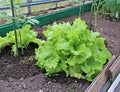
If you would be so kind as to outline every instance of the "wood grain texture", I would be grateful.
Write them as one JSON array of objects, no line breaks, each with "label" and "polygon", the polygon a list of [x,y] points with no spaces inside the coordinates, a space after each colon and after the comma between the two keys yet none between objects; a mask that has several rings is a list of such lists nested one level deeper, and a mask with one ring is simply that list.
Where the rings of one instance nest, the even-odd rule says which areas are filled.
[{"label": "wood grain texture", "polygon": [[112,80],[115,80],[116,76],[120,73],[120,55],[115,61],[111,67],[109,69],[112,75]]}]

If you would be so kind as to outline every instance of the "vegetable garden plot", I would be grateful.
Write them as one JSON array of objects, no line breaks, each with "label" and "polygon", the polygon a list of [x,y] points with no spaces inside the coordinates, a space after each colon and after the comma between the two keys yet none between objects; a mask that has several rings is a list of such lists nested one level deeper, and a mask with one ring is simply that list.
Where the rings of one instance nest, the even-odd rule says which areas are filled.
[{"label": "vegetable garden plot", "polygon": [[[100,16],[98,17],[102,19],[97,23],[101,25],[96,27],[101,33],[101,35],[97,32],[93,32],[88,30],[86,25],[85,22],[84,22],[79,19],[77,19],[73,22],[75,16],[69,18],[63,19],[63,21],[67,20],[66,21],[67,23],[55,24],[54,22],[54,25],[48,27],[47,31],[42,32],[44,31],[41,29],[46,29],[46,27],[41,27],[43,28],[37,27],[32,28],[39,32],[38,34],[39,34],[38,38],[36,36],[37,33],[31,30],[29,25],[24,25],[22,29],[20,29],[22,31],[21,34],[23,36],[22,40],[24,44],[18,44],[18,48],[22,47],[23,48],[18,50],[23,53],[18,57],[13,57],[11,54],[12,51],[12,54],[16,55],[15,43],[14,42],[12,38],[13,38],[13,32],[7,33],[7,37],[1,37],[2,42],[1,44],[5,47],[1,49],[2,53],[0,54],[1,62],[0,60],[1,65],[0,69],[1,73],[0,75],[1,81],[1,88],[2,86],[1,91],[26,91],[24,92],[33,90],[31,91],[59,92],[63,91],[64,92],[68,91],[68,92],[72,91],[79,92],[84,92],[90,83],[82,79],[87,79],[89,81],[93,80],[97,74],[101,71],[107,59],[110,59],[111,56],[107,49],[108,49],[117,57],[119,54],[119,35],[115,35],[120,33],[119,32],[119,26],[117,26],[116,28],[116,25],[120,23],[116,22],[111,22],[109,21],[108,25],[104,25],[107,21],[102,18],[102,16],[98,15]],[[45,16],[49,17],[47,23],[50,23],[59,19],[64,18],[60,15],[62,14],[65,18],[68,15],[73,14],[70,16],[79,14],[76,10],[76,12],[71,8],[70,10],[68,9],[61,11],[62,12],[57,12],[43,16],[38,20],[43,19],[42,22],[45,18]],[[84,20],[88,20],[88,14],[86,13],[84,17]],[[107,48],[106,47],[105,48],[104,41],[105,39],[101,37],[102,36],[106,38],[106,43]],[[112,23],[114,23],[115,29],[112,25],[109,30],[109,24],[111,24]],[[29,33],[24,35],[24,31],[22,30],[27,30]],[[44,41],[37,39],[42,37]],[[48,78],[46,77],[45,72],[48,76],[52,77]],[[42,68],[38,68],[35,64],[35,62],[38,66]],[[73,77],[81,78],[81,79],[71,78]],[[70,12],[69,13],[65,13],[66,10]],[[111,45],[110,43],[111,39],[113,40]],[[19,30],[15,31],[19,34]],[[114,30],[114,34],[113,36],[113,32],[112,27]],[[116,43],[113,43],[115,38]],[[72,77],[66,77],[66,75],[70,76]],[[58,17],[54,15],[59,15],[59,17]],[[43,22],[44,25],[47,22]],[[7,51],[9,53],[3,53]],[[51,76],[53,74],[57,76]],[[71,21],[70,22],[69,24],[67,21]],[[29,34],[31,31],[32,35]],[[114,44],[117,46],[115,47],[114,48]],[[97,60],[98,62],[99,60],[99,66],[98,64]],[[30,36],[34,35],[34,37]],[[70,11],[72,9],[72,12]],[[112,33],[112,35],[109,34]],[[43,35],[44,33],[45,37]],[[35,84],[35,86],[32,85]],[[108,30],[107,32],[105,31]],[[103,33],[106,32],[105,34]],[[86,34],[87,36],[84,35]],[[18,39],[19,40],[22,38]],[[77,59],[79,58],[80,60]],[[12,63],[10,62],[13,61]],[[60,72],[62,73],[57,73]]]},{"label": "vegetable garden plot", "polygon": [[[91,84],[85,81],[72,78],[68,77],[67,79],[64,74],[61,74],[56,77],[46,78],[44,75],[45,71],[44,70],[40,70],[35,66],[34,65],[35,62],[33,57],[30,55],[32,52],[33,54],[34,57],[34,52],[33,46],[29,48],[31,50],[28,50],[25,54],[25,56],[21,56],[22,59],[20,61],[20,56],[19,59],[16,58],[15,62],[13,62],[15,58],[13,59],[11,55],[10,57],[12,58],[11,61],[9,57],[8,57],[10,53],[9,54],[7,53],[3,55],[1,55],[1,59],[3,63],[2,64],[1,66],[5,66],[1,68],[3,69],[7,67],[9,69],[6,69],[7,73],[5,75],[4,73],[6,72],[2,72],[1,76],[1,80],[2,79],[0,84],[2,88],[1,89],[3,92],[7,90],[12,91],[14,92],[15,90],[24,91],[30,91],[28,90],[37,91],[42,90],[46,92],[49,90],[49,92],[61,92],[61,91],[65,92],[69,91],[74,90],[77,92],[84,92],[87,87]],[[101,17],[103,16],[99,16],[99,20],[98,23],[101,28],[101,29],[105,29],[103,30],[99,30],[103,36],[107,38],[106,40],[106,44],[109,50],[114,54],[117,56],[119,54],[119,45],[118,45],[117,44],[115,48],[114,45],[114,44],[109,43],[109,39],[114,40],[115,38],[117,43],[119,44],[119,37],[118,35],[112,36],[114,38],[111,38],[112,33],[113,32],[119,34],[119,27],[117,28],[116,26],[116,32],[115,29],[115,25],[119,26],[119,23],[115,22],[107,22]],[[65,21],[70,21],[74,20],[74,17],[70,17],[59,21],[60,22],[64,20]],[[35,30],[36,28],[36,32],[37,31],[42,29],[38,27],[34,27]],[[88,13],[86,13],[84,18],[87,20],[88,16]],[[110,27],[109,24],[114,24],[114,27],[112,26]],[[106,26],[103,24],[105,21],[107,23]],[[24,62],[24,65],[19,63],[17,63],[21,61],[23,64]],[[10,65],[7,65],[7,61],[9,63]],[[109,27],[110,30],[108,30],[107,26]],[[7,84],[9,83],[11,84],[10,86]],[[106,33],[106,28],[108,31]],[[6,81],[4,80],[5,78],[7,79]],[[35,86],[32,85],[34,84]],[[8,86],[4,86],[7,85],[8,85]],[[112,29],[113,27],[113,31]],[[116,52],[117,50],[118,52]],[[7,58],[6,56],[7,54]],[[29,52],[29,55],[28,54]],[[22,69],[24,70],[21,70]]]}]

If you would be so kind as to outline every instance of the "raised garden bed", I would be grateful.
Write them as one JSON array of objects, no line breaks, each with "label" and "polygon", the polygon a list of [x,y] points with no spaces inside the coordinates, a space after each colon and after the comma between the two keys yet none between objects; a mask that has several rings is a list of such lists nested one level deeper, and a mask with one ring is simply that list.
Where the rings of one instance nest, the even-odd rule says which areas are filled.
[{"label": "raised garden bed", "polygon": [[[63,18],[69,17],[74,15],[78,15],[79,13],[79,6],[73,6],[69,8],[68,8],[58,11],[46,14],[39,16],[34,17],[34,19],[38,19],[36,20],[40,21],[39,26],[41,26],[49,24],[55,22],[55,21],[60,19]],[[5,36],[7,32],[8,32],[14,29],[13,26],[13,24],[11,23],[3,25],[0,26],[0,34],[1,36]],[[90,6],[91,8],[92,3],[88,3],[84,5],[85,9],[84,12],[90,11]],[[22,24],[22,22],[19,23]]]},{"label": "raised garden bed", "polygon": [[[37,45],[30,44],[29,48],[25,51],[24,56],[15,57],[11,55],[10,48],[8,47],[6,47],[0,55],[0,91],[3,92],[83,92],[87,89],[90,84],[90,83],[84,80],[80,79],[73,78],[69,77],[65,77],[65,75],[66,74],[62,73],[57,76],[48,78],[44,76],[45,71],[43,69],[39,69],[38,67],[34,65],[36,61],[35,62],[34,55],[34,49]],[[120,53],[120,47],[119,49],[120,44],[119,40],[120,38],[119,34],[120,34],[119,28],[120,24],[117,22],[113,22],[106,20],[102,18],[102,15],[99,15],[98,20],[98,25],[97,30],[102,34],[100,35],[106,38],[106,45],[107,47],[116,58]],[[78,7],[76,6],[69,9],[65,9],[65,10],[59,12],[41,16],[39,19],[43,24],[40,24],[40,26],[50,23],[59,19],[60,19],[59,21],[57,22],[68,21],[72,22],[76,16],[74,16],[71,15],[77,15],[78,13]],[[3,35],[7,34],[5,33],[9,31],[13,28],[11,28],[12,24],[8,24],[0,27],[0,33],[3,37]],[[37,37],[44,39],[43,35],[42,37],[42,32],[45,27],[39,27],[37,26],[32,28],[39,33],[39,36]],[[89,11],[87,14],[86,12],[83,19],[87,21],[89,21]],[[2,32],[6,30],[6,29],[10,29],[5,32]],[[68,17],[67,19],[63,17]],[[113,57],[112,59],[114,60],[115,58]],[[70,14],[72,17],[69,17]],[[66,16],[66,12],[67,10],[67,14]],[[91,91],[87,91],[85,92],[89,92]],[[65,19],[61,19],[62,18],[64,18]],[[1,34],[1,33],[3,33],[5,34]],[[47,20],[46,18],[47,16]]]}]

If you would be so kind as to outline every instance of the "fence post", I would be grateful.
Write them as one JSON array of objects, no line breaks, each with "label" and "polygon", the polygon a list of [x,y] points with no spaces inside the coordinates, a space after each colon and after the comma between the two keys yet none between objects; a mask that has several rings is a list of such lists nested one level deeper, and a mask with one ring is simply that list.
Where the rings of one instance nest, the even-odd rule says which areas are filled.
[{"label": "fence post", "polygon": [[31,9],[30,2],[31,4],[32,0],[27,0],[28,7],[27,5],[28,10],[28,14],[30,14],[31,13]]},{"label": "fence post", "polygon": [[56,4],[55,7],[56,9],[58,6],[58,2],[54,3]]}]

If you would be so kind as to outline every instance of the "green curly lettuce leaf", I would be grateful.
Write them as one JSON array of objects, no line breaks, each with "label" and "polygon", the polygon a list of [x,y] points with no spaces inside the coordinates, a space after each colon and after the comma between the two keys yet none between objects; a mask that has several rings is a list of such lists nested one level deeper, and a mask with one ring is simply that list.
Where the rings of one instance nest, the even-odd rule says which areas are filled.
[{"label": "green curly lettuce leaf", "polygon": [[61,24],[54,23],[52,26],[48,26],[47,30],[43,32],[47,40],[43,42],[41,46],[37,49],[35,51],[36,57],[35,55],[37,61],[36,65],[46,70],[46,75],[51,76],[60,72],[65,72],[66,74],[66,76],[81,78],[85,79],[89,81],[92,81],[99,72],[102,71],[103,67],[107,60],[111,58],[111,54],[107,49],[104,43],[105,39],[105,38],[100,37],[100,33],[98,32],[93,32],[87,29],[87,27],[86,23],[79,18],[72,23],[71,25],[69,22],[65,23],[59,23]]}]

